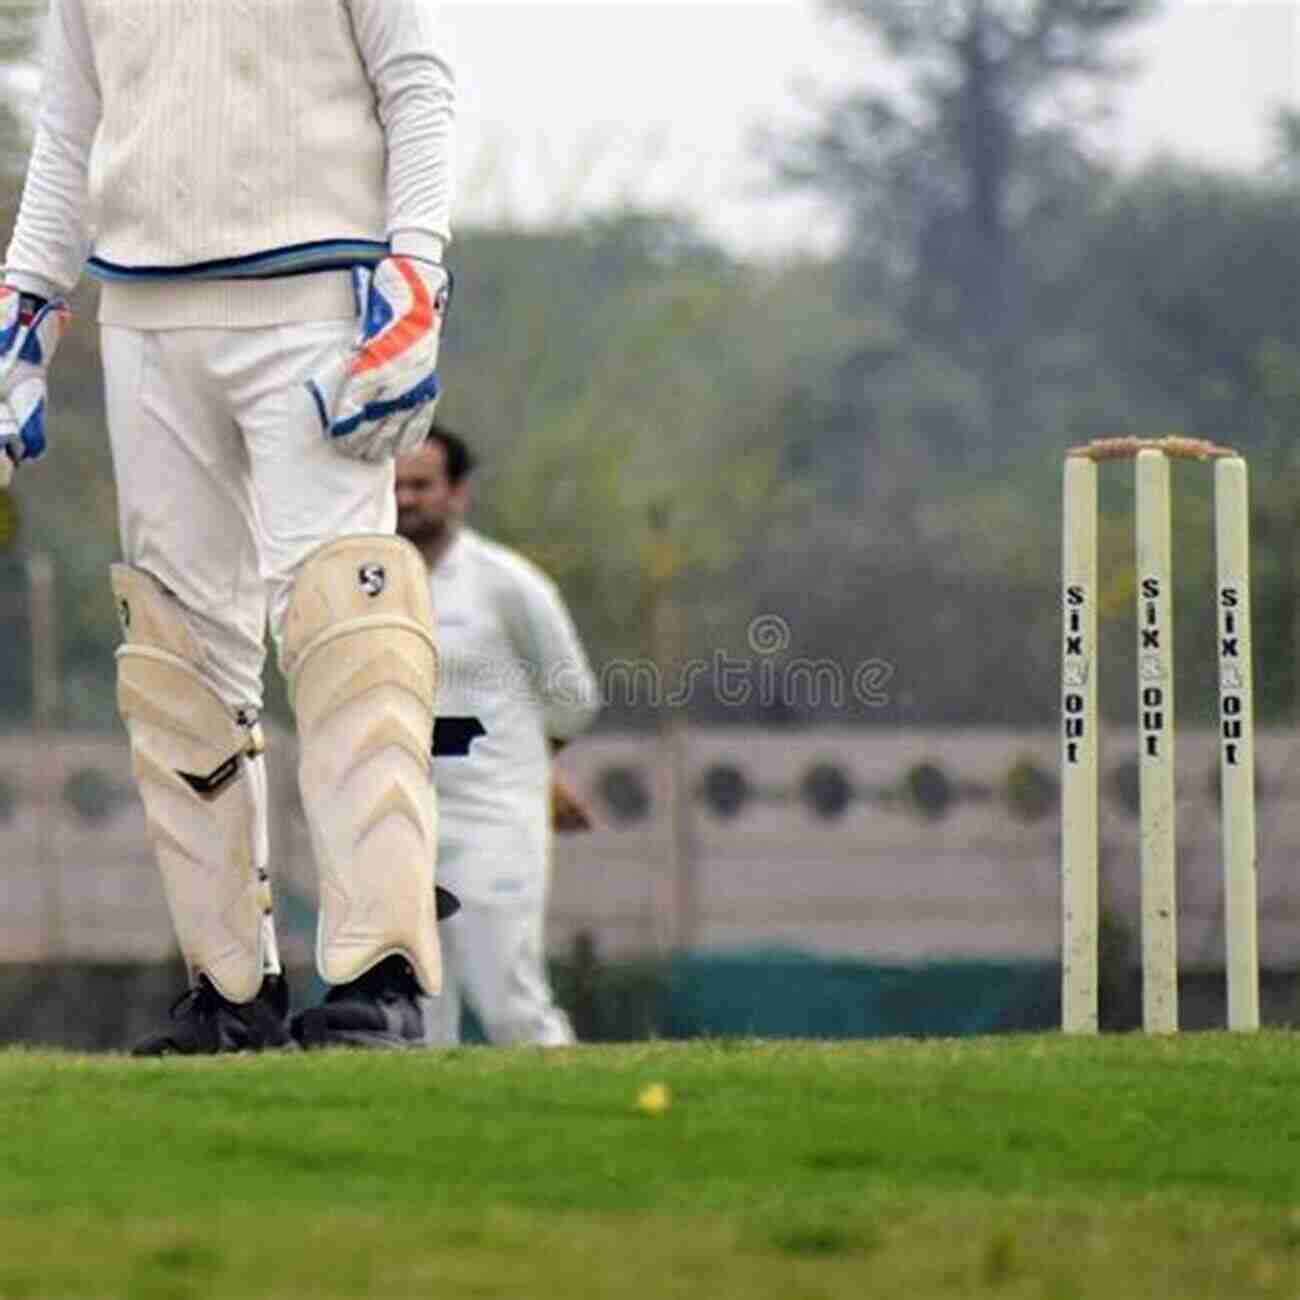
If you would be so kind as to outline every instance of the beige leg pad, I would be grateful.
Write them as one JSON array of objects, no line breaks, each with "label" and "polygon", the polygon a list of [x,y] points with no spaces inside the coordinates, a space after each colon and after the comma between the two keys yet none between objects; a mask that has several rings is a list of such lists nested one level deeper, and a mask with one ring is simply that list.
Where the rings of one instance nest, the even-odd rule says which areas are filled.
[{"label": "beige leg pad", "polygon": [[232,1002],[254,998],[262,982],[262,919],[270,909],[270,889],[261,844],[257,798],[248,769],[248,759],[263,749],[259,727],[239,724],[201,673],[202,649],[176,603],[149,574],[127,565],[112,567],[112,584],[126,640],[117,652],[118,706],[129,735],[133,767],[180,948],[194,978],[201,971]]},{"label": "beige leg pad", "polygon": [[425,992],[435,995],[442,981],[435,909],[436,810],[431,783],[431,745],[437,665],[426,565],[413,545],[397,537],[361,535],[330,543],[311,555],[299,573],[286,616],[281,653],[301,740],[300,788],[321,876],[317,958],[323,979],[335,984],[353,980],[390,954],[404,954]]}]

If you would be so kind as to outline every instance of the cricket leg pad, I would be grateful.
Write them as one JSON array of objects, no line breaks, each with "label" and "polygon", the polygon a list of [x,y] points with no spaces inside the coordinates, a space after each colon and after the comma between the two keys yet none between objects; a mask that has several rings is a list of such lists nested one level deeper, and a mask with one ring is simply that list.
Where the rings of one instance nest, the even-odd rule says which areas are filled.
[{"label": "cricket leg pad", "polygon": [[272,904],[261,827],[265,812],[247,766],[265,747],[255,718],[235,716],[202,673],[203,649],[178,602],[147,572],[121,564],[112,566],[112,584],[125,638],[117,653],[117,701],[129,737],[133,768],[177,938],[194,984],[204,975],[219,995],[234,1005],[252,1001],[262,987],[264,925]]},{"label": "cricket leg pad", "polygon": [[389,957],[404,958],[423,992],[436,994],[442,981],[435,898],[436,807],[431,780],[431,743],[437,675],[432,606],[424,560],[410,543],[391,535],[358,535],[328,543],[308,557],[297,576],[284,624],[282,657],[300,737],[299,785],[319,870],[318,967],[330,985],[351,984]]}]

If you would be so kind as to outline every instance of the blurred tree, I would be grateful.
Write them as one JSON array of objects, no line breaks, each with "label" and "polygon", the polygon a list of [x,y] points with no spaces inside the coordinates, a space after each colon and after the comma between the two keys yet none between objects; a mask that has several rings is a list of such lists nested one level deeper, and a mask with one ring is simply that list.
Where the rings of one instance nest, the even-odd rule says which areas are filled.
[{"label": "blurred tree", "polygon": [[[476,520],[534,557],[562,583],[597,662],[647,656],[643,609],[650,507],[668,506],[676,572],[672,590],[691,630],[687,655],[750,658],[749,621],[763,612],[786,620],[792,657],[868,672],[869,702],[799,699],[782,722],[1048,724],[1058,699],[1059,450],[1072,441],[1104,432],[1186,429],[1240,443],[1251,455],[1256,487],[1256,636],[1261,717],[1294,714],[1300,694],[1300,458],[1300,323],[1289,303],[1297,269],[1292,229],[1299,173],[1280,163],[1263,176],[1240,176],[1163,163],[1130,176],[1102,176],[1076,210],[1035,231],[1026,289],[1043,336],[1032,343],[1032,441],[1000,464],[980,438],[993,416],[979,370],[943,338],[924,334],[899,303],[864,298],[847,262],[741,265],[673,216],[629,211],[576,227],[527,233],[460,229],[455,260],[464,295],[447,332],[443,416],[483,453]],[[52,377],[50,455],[16,476],[21,548],[51,551],[59,567],[66,712],[77,725],[114,725],[112,651],[117,635],[105,569],[115,554],[115,505],[99,387],[92,292],[84,291]],[[1107,708],[1131,719],[1131,538],[1127,475],[1113,474],[1103,490],[1102,548],[1107,575]],[[1208,601],[1211,554],[1207,492],[1189,469],[1177,507],[1181,676],[1213,661]],[[755,696],[745,708],[720,708],[701,685],[691,705],[709,721],[775,721]],[[1204,680],[1188,680],[1185,714],[1212,706]],[[26,697],[16,678],[0,706],[11,718]]]},{"label": "blurred tree", "polygon": [[[830,101],[812,132],[776,146],[777,167],[787,183],[818,190],[842,206],[849,219],[846,287],[856,300],[888,305],[912,338],[970,372],[984,393],[967,436],[982,438],[984,450],[1029,422],[1022,399],[1032,396],[1027,348],[1041,349],[1048,310],[1068,320],[1068,293],[1052,295],[1054,260],[1069,243],[1059,232],[1073,226],[1101,176],[1088,128],[1106,114],[1106,84],[1123,68],[1108,52],[1111,38],[1156,9],[1158,0],[827,0],[827,8],[866,29],[903,70],[906,88],[892,93],[866,89]],[[943,439],[955,431],[940,426],[916,431]]]},{"label": "blurred tree", "polygon": [[1274,116],[1274,172],[1278,178],[1293,184],[1300,184],[1300,109],[1281,108]]},{"label": "blurred tree", "polygon": [[679,221],[630,212],[561,236],[464,232],[458,239],[458,267],[484,309],[448,342],[450,383],[444,416],[486,454],[477,490],[482,527],[532,555],[562,583],[598,660],[646,654],[642,604],[649,510],[667,503],[679,563],[678,596],[690,604],[689,621],[698,640],[712,646],[724,625],[743,625],[753,597],[735,575],[758,537],[775,533],[794,538],[809,507],[810,447],[816,441],[818,368],[860,345],[865,328],[836,312],[829,289],[831,272],[818,267],[752,268],[738,266]]},{"label": "blurred tree", "polygon": [[1163,408],[1170,423],[1206,434],[1258,442],[1270,418],[1258,405],[1261,390],[1260,350],[1270,339],[1294,346],[1300,343],[1300,321],[1295,312],[1293,285],[1300,261],[1294,238],[1295,208],[1300,186],[1284,179],[1228,174],[1165,160],[1110,188],[1106,202],[1096,207],[1083,251],[1095,274],[1080,286],[1076,316],[1098,345],[1100,365],[1122,377],[1125,387],[1149,406]]}]

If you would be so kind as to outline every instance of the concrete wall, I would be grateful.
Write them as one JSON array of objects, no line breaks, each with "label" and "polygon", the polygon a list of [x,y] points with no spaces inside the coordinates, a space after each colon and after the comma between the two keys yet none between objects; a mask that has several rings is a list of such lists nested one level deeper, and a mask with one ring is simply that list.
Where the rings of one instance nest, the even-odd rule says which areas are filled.
[{"label": "concrete wall", "polygon": [[[671,738],[613,735],[581,739],[562,755],[562,767],[595,802],[604,824],[596,833],[558,840],[550,924],[552,949],[567,951],[580,931],[591,933],[606,958],[645,954],[683,943],[703,950],[777,944],[876,962],[912,963],[953,958],[1052,960],[1059,954],[1059,833],[1055,813],[1028,822],[1016,816],[1004,797],[1006,773],[1024,755],[1054,774],[1057,742],[1054,733],[823,731],[695,730]],[[11,817],[0,822],[0,961],[155,961],[173,954],[171,927],[133,793],[100,822],[80,818],[61,795],[65,782],[77,770],[97,770],[130,792],[126,744],[116,738],[61,737],[50,760],[35,758],[29,736],[0,739],[0,778],[19,796]],[[1260,937],[1264,964],[1281,970],[1300,964],[1300,749],[1289,733],[1263,735],[1259,745]],[[1180,948],[1185,969],[1220,966],[1223,946],[1213,735],[1179,734]],[[287,956],[293,964],[310,964],[314,869],[294,787],[294,741],[273,733],[270,754],[274,805],[272,848]],[[1102,802],[1107,896],[1120,919],[1137,922],[1137,820],[1113,790],[1114,767],[1132,752],[1131,738],[1116,731],[1108,744]],[[837,764],[857,794],[838,820],[819,819],[797,796],[803,776],[819,761]],[[603,774],[616,765],[640,775],[655,800],[648,819],[621,823],[600,800]],[[732,818],[722,817],[696,796],[708,770],[723,762],[743,772],[757,795]],[[925,817],[905,795],[906,773],[923,761],[945,771],[956,795],[945,816]],[[684,797],[673,817],[670,796],[674,769]]]}]

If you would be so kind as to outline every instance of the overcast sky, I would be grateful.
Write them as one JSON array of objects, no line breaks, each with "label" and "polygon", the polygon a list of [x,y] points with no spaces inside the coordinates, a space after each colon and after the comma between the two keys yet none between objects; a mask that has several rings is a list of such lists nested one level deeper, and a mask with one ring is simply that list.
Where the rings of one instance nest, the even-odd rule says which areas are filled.
[{"label": "overcast sky", "polygon": [[[889,73],[854,30],[828,20],[814,0],[657,0],[593,0],[589,3],[478,0],[444,5],[461,78],[460,212],[463,219],[541,220],[574,215],[625,198],[688,209],[741,254],[824,244],[835,228],[827,215],[807,206],[764,199],[757,193],[765,173],[752,154],[752,132],[761,125],[792,128],[807,120],[806,94],[870,82],[886,85]],[[1166,15],[1138,31],[1125,47],[1141,59],[1141,72],[1125,87],[1109,142],[1117,157],[1132,163],[1162,149],[1224,165],[1259,166],[1269,154],[1268,116],[1280,104],[1300,105],[1300,0],[1166,0]]]}]

